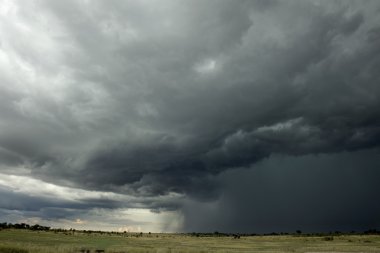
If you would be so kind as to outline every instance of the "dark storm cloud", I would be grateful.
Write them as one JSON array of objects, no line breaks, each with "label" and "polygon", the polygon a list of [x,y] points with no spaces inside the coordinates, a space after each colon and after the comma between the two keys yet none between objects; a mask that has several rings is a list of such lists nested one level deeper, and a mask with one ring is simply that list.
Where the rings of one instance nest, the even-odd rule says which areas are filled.
[{"label": "dark storm cloud", "polygon": [[[176,209],[181,204],[172,199],[156,200],[161,196],[175,192],[200,200],[216,199],[221,190],[217,175],[234,168],[246,168],[266,158],[279,154],[293,156],[316,154],[332,154],[378,147],[380,142],[380,91],[378,70],[380,63],[379,2],[367,1],[364,5],[354,1],[286,1],[197,1],[187,2],[165,1],[156,2],[136,1],[41,1],[6,4],[2,13],[0,28],[4,33],[1,43],[1,109],[0,154],[1,172],[29,176],[60,185],[102,191],[111,191],[143,197],[138,205],[158,210],[162,207]],[[89,205],[99,205],[88,200]]]},{"label": "dark storm cloud", "polygon": [[[154,175],[157,171],[180,181],[180,185],[185,186],[177,171],[188,181],[195,177],[219,172],[232,167],[247,166],[273,153],[282,153],[295,155],[313,153],[340,152],[346,150],[354,150],[376,146],[379,142],[379,105],[377,81],[378,51],[378,43],[372,43],[370,39],[373,29],[366,27],[364,15],[358,11],[350,14],[343,8],[330,13],[323,8],[304,3],[300,7],[289,5],[273,7],[273,12],[279,14],[279,18],[266,24],[267,13],[250,12],[252,24],[245,32],[244,37],[238,46],[230,42],[231,49],[219,53],[226,53],[221,72],[199,80],[193,73],[193,79],[187,80],[188,73],[184,74],[183,80],[176,80],[174,75],[172,81],[178,82],[178,87],[161,86],[159,81],[147,97],[157,115],[149,123],[162,127],[169,137],[165,135],[153,138],[145,145],[124,143],[96,154],[91,160],[87,168],[101,172],[106,168],[116,173],[107,174],[117,185],[139,180],[148,173]],[[269,26],[267,31],[260,35],[260,22],[264,22],[263,27]],[[291,27],[303,21],[308,22],[297,30]],[[258,35],[269,36],[268,41],[254,38]],[[302,11],[297,20],[292,17],[298,9]],[[163,190],[171,190],[172,184],[163,185]],[[189,137],[178,145],[177,138]],[[309,12],[314,15],[312,20],[306,16]],[[180,137],[171,136],[179,132]],[[365,38],[357,38],[359,34]]]}]

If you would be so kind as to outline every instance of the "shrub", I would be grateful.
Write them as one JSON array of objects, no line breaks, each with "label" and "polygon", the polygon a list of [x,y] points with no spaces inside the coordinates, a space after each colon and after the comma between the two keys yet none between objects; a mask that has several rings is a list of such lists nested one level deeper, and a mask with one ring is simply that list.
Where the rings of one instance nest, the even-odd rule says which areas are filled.
[{"label": "shrub", "polygon": [[327,236],[323,238],[325,239],[323,240],[328,241],[333,241],[334,240],[333,236]]}]

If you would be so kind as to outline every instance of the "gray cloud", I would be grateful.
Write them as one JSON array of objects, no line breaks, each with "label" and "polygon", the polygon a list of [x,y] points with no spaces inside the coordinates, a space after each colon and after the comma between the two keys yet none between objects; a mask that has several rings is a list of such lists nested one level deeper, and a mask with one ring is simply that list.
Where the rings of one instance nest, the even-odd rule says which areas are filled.
[{"label": "gray cloud", "polygon": [[[0,172],[28,176],[59,185],[99,191],[109,191],[141,198],[139,205],[154,210],[178,208],[182,203],[169,199],[157,202],[154,198],[175,193],[205,202],[217,199],[223,187],[218,178],[219,174],[237,168],[248,168],[273,155],[302,156],[316,154],[338,154],[342,152],[353,152],[378,147],[380,138],[379,63],[379,5],[377,1],[367,1],[365,5],[352,1],[325,2],[321,1],[206,1],[179,2],[161,1],[156,3],[129,1],[95,1],[91,3],[72,1],[45,1],[25,3],[16,1],[12,4],[5,4],[1,16],[0,29],[5,32],[0,44],[1,91]],[[103,205],[89,200],[88,206]],[[113,202],[104,205],[114,207]]]}]

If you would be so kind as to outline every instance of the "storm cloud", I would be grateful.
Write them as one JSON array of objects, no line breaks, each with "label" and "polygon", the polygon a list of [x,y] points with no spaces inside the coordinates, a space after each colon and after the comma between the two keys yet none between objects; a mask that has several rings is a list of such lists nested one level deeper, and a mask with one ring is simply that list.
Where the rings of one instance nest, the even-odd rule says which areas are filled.
[{"label": "storm cloud", "polygon": [[[376,1],[367,1],[363,4],[356,1],[182,1],[32,1],[3,1],[0,13],[0,174],[22,177],[63,188],[96,193],[91,199],[81,199],[82,204],[72,207],[72,202],[54,203],[39,197],[25,201],[25,195],[13,196],[11,184],[0,193],[6,199],[20,199],[23,205],[11,205],[5,200],[1,201],[1,208],[23,210],[46,207],[61,208],[66,205],[78,210],[96,208],[143,208],[156,212],[176,210],[184,215],[184,224],[194,229],[213,229],[216,225],[192,227],[188,222],[192,217],[188,211],[190,202],[194,206],[221,201],[222,193],[243,181],[239,172],[256,181],[255,168],[264,161],[273,161],[289,178],[306,177],[307,164],[303,159],[317,160],[327,156],[344,158],[350,154],[360,160],[355,168],[358,172],[374,166],[379,159],[380,129],[380,14],[380,4]],[[306,169],[293,172],[290,165],[277,161],[280,155]],[[267,185],[255,183],[257,189],[246,188],[265,198]],[[231,190],[239,204],[230,204],[239,207],[247,198]],[[339,169],[326,162],[335,179],[339,181]],[[361,152],[370,152],[372,164],[366,164]],[[232,214],[248,216],[238,208]],[[223,175],[233,174],[226,185]],[[96,194],[110,193],[105,200]],[[229,227],[224,228],[238,231],[239,227]],[[316,177],[316,181],[323,181],[324,177]],[[290,211],[280,214],[289,217]],[[283,229],[294,229],[285,224]],[[269,169],[274,175],[280,172]],[[257,224],[257,219],[247,224]]]}]

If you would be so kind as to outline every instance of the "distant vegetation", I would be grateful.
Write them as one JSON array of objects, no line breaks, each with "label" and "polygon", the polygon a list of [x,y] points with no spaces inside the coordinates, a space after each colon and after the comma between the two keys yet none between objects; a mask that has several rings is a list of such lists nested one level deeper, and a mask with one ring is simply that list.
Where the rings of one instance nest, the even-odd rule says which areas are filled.
[{"label": "distant vegetation", "polygon": [[0,229],[25,229],[34,230],[45,231],[49,231],[50,229],[50,227],[38,225],[39,224],[31,225],[23,223],[17,224],[19,223],[14,224],[10,223],[0,223]]},{"label": "distant vegetation", "polygon": [[[270,233],[257,234],[259,233],[225,233],[216,231],[211,233],[200,233],[196,232],[188,233],[179,233],[179,234],[192,236],[197,237],[232,237],[238,239],[243,236],[271,236],[282,235],[305,236],[338,236],[343,234],[358,235],[364,234],[365,235],[380,235],[380,231],[376,229],[370,229],[365,231],[361,232],[352,231],[348,232],[335,231],[323,233],[304,233],[303,234],[301,230],[297,230],[293,233],[284,232],[278,233],[274,232]],[[53,228],[46,226],[42,226],[38,224],[31,225],[24,223],[17,223],[15,224],[3,222],[4,223],[0,223],[0,229],[24,229],[36,231],[47,231],[69,233],[76,233],[74,232],[93,234],[91,233],[106,234],[118,234],[129,235],[137,237],[141,237],[145,234],[142,232],[122,232],[94,230],[77,230],[72,228],[68,229],[58,228]],[[150,235],[153,233],[149,232],[145,235]]]}]

